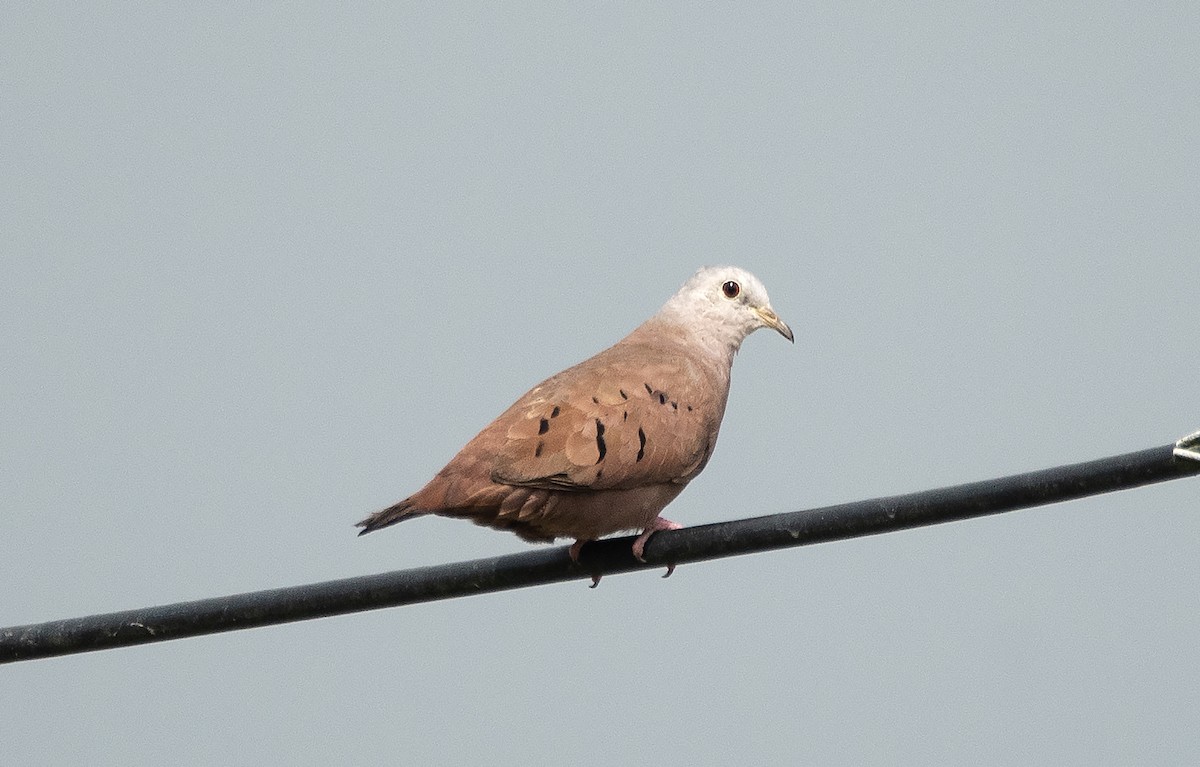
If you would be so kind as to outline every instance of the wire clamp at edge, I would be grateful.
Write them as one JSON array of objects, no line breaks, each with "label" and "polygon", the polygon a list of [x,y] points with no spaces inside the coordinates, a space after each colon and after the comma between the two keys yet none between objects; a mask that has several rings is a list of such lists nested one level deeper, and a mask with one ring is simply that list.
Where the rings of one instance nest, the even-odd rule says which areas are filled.
[{"label": "wire clamp at edge", "polygon": [[1178,440],[1175,444],[1173,451],[1173,455],[1177,458],[1200,461],[1200,431],[1196,431]]}]

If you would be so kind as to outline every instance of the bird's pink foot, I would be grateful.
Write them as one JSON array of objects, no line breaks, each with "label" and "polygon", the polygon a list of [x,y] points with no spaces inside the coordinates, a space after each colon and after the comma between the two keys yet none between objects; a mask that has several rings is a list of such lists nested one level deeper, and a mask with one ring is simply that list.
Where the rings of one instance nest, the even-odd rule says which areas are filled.
[{"label": "bird's pink foot", "polygon": [[[582,547],[590,540],[582,540],[577,540],[569,548],[568,552],[571,559],[575,564],[579,564]],[[593,572],[591,575],[592,581],[590,588],[596,588],[602,578],[602,574]]]},{"label": "bird's pink foot", "polygon": [[634,557],[639,561],[644,562],[644,548],[646,543],[652,534],[659,531],[674,530],[682,529],[682,525],[662,517],[656,517],[654,521],[645,529],[633,543],[632,550]]},{"label": "bird's pink foot", "polygon": [[570,546],[568,553],[572,561],[577,564],[579,563],[580,556],[583,545],[590,541],[581,539],[575,541],[575,543]]}]

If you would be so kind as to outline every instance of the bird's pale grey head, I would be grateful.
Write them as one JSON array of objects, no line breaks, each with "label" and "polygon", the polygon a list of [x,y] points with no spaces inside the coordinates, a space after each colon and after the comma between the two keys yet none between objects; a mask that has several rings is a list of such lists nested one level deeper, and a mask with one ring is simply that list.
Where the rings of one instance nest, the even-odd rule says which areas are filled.
[{"label": "bird's pale grey head", "polygon": [[792,329],[773,311],[766,289],[758,278],[746,270],[731,265],[700,268],[663,307],[663,313],[670,316],[676,321],[690,326],[736,350],[747,335],[761,328],[773,328],[790,341],[794,340]]}]

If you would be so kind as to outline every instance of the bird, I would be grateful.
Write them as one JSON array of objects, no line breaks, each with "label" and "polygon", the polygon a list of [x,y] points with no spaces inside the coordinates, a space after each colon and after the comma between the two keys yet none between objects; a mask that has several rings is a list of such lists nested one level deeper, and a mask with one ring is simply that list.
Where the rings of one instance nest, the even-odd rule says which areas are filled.
[{"label": "bird", "polygon": [[747,270],[732,266],[711,266],[698,269],[657,312],[614,345],[534,386],[472,439],[425,486],[412,495],[357,522],[361,535],[425,515],[467,519],[477,524],[511,532],[529,542],[551,542],[559,538],[575,539],[567,553],[578,564],[583,544],[617,532],[640,531],[632,546],[633,556],[642,562],[646,543],[653,533],[682,527],[659,514],[704,469],[712,455],[726,407],[733,360],[746,336],[768,327],[794,343],[793,331],[773,310],[764,284]]}]

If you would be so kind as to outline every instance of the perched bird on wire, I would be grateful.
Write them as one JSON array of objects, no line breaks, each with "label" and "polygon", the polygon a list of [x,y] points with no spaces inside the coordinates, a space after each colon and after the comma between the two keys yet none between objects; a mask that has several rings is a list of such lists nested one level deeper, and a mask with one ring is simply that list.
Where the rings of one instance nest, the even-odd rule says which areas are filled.
[{"label": "perched bird on wire", "polygon": [[477,524],[512,532],[527,541],[550,542],[558,538],[574,538],[569,554],[577,562],[582,544],[619,531],[641,531],[633,545],[633,555],[641,560],[647,539],[655,532],[681,527],[659,514],[705,466],[713,452],[726,406],[733,359],[745,337],[759,328],[772,328],[792,342],[794,333],[774,311],[762,282],[744,269],[726,266],[700,268],[657,313],[615,345],[533,387],[474,438],[420,491],[360,521],[360,535],[427,514],[468,519]]}]

